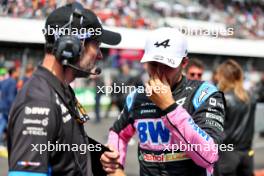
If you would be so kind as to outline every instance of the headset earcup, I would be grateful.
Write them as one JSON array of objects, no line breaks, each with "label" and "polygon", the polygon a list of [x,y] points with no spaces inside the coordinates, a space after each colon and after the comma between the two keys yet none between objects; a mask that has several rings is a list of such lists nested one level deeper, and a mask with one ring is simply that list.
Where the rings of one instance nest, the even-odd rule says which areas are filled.
[{"label": "headset earcup", "polygon": [[53,53],[57,59],[61,62],[63,62],[66,58],[67,62],[67,63],[74,64],[78,61],[82,50],[81,40],[76,37],[72,36],[62,36],[55,42],[53,50]]}]

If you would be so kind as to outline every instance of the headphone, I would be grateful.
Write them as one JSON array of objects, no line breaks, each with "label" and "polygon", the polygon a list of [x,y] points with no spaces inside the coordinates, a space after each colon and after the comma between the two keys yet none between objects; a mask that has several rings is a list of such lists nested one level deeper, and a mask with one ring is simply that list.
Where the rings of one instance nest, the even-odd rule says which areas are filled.
[{"label": "headphone", "polygon": [[74,3],[72,9],[73,7],[73,12],[70,16],[69,22],[62,27],[64,29],[69,26],[69,35],[67,35],[59,36],[55,35],[55,42],[53,46],[53,50],[52,51],[56,58],[57,59],[64,65],[72,64],[73,65],[77,63],[81,55],[83,49],[83,45],[82,42],[77,36],[71,35],[72,28],[71,26],[74,18],[78,18],[80,22],[80,26],[82,26],[83,18],[83,13],[84,9],[82,5],[79,3]]},{"label": "headphone", "polygon": [[77,71],[75,73],[76,77],[87,77],[90,75],[99,75],[101,72],[101,68],[97,67],[96,68],[93,72],[90,70],[85,70],[76,65],[76,64],[79,60],[84,49],[83,43],[80,38],[77,37],[79,36],[71,35],[72,27],[71,27],[74,17],[75,19],[79,19],[79,23],[82,28],[84,10],[83,6],[79,3],[75,2],[76,3],[72,4],[73,12],[70,16],[69,22],[65,24],[62,28],[70,27],[69,28],[70,35],[64,35],[60,36],[56,33],[54,37],[55,38],[55,42],[53,46],[52,52],[55,57],[63,66],[67,66],[72,68]]}]

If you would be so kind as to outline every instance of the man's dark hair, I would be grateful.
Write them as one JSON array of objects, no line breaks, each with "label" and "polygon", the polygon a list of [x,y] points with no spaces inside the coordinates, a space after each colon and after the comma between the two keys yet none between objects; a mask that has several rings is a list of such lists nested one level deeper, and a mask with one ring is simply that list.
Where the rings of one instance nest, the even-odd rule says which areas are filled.
[{"label": "man's dark hair", "polygon": [[45,38],[46,42],[45,40],[45,53],[52,54],[54,42],[56,42],[54,40],[54,36],[50,36],[46,35]]},{"label": "man's dark hair", "polygon": [[194,67],[192,66],[197,67],[201,69],[204,69],[204,65],[202,61],[197,59],[190,59],[190,60],[186,68],[186,72],[191,68],[189,67]]},{"label": "man's dark hair", "polygon": [[14,67],[10,68],[8,71],[9,75],[12,75],[15,71],[16,73],[16,68]]}]

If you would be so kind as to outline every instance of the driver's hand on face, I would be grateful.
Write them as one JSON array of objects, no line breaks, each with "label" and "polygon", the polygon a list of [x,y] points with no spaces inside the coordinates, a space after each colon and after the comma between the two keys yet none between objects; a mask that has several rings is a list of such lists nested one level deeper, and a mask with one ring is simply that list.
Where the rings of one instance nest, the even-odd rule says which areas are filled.
[{"label": "driver's hand on face", "polygon": [[115,150],[112,146],[108,146],[110,150],[103,153],[100,159],[101,162],[104,170],[111,176],[123,176],[125,175],[122,169],[120,169],[120,164],[118,160],[119,158],[119,152]]},{"label": "driver's hand on face", "polygon": [[149,99],[154,103],[161,109],[164,110],[174,103],[175,103],[175,100],[173,98],[170,86],[165,77],[164,75],[161,81],[157,75],[152,76],[149,81],[145,84],[147,93],[150,93]]}]

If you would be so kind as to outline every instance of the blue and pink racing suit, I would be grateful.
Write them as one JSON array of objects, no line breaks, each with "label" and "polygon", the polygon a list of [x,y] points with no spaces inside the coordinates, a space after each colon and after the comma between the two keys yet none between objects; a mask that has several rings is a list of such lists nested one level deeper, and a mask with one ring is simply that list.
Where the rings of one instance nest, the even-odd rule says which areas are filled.
[{"label": "blue and pink racing suit", "polygon": [[172,93],[175,100],[175,103],[163,111],[156,106],[147,96],[147,95],[139,90],[135,91],[127,96],[124,108],[120,115],[111,128],[109,134],[108,143],[114,146],[120,153],[120,163],[124,166],[125,162],[127,147],[129,141],[136,132],[139,139],[138,150],[138,158],[140,165],[140,176],[150,176],[154,175],[171,176],[203,176],[210,175],[213,171],[214,164],[218,159],[218,146],[222,143],[223,137],[223,127],[225,112],[225,106],[223,94],[218,91],[216,87],[206,82],[188,80],[184,77],[177,85],[172,88]]}]

